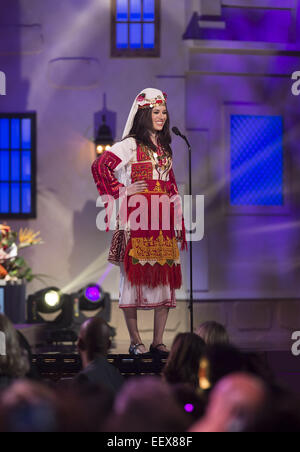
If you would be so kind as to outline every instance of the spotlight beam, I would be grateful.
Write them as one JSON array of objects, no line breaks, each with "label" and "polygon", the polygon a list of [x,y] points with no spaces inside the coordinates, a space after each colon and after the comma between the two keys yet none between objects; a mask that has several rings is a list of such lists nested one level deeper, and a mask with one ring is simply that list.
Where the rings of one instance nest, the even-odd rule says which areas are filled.
[{"label": "spotlight beam", "polygon": [[69,293],[74,291],[85,285],[87,281],[95,280],[99,280],[99,274],[105,272],[106,276],[112,271],[115,266],[112,264],[107,264],[107,256],[108,250],[105,250],[100,256],[87,266],[75,279],[65,286],[62,290],[65,293]]}]

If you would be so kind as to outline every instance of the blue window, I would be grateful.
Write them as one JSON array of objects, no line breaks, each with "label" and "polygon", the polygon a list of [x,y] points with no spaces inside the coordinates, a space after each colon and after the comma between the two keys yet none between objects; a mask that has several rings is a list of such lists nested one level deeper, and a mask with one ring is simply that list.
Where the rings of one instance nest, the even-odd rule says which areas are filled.
[{"label": "blue window", "polygon": [[125,56],[160,56],[160,19],[159,15],[160,7],[160,0],[111,0],[113,12],[112,17],[112,27],[113,33],[111,54],[116,57]]},{"label": "blue window", "polygon": [[283,120],[281,116],[231,115],[231,205],[238,206],[284,206],[284,163],[283,140]]},{"label": "blue window", "polygon": [[16,217],[25,218],[23,217],[34,218],[36,215],[36,176],[35,172],[36,164],[36,114],[0,114],[0,218],[7,218]]}]

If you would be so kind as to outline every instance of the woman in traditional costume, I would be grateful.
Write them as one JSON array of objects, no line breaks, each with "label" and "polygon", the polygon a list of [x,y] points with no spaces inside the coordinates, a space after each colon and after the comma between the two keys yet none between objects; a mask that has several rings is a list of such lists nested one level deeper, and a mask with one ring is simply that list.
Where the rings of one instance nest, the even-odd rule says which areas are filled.
[{"label": "woman in traditional costume", "polygon": [[[119,307],[123,309],[131,343],[128,353],[136,355],[145,354],[147,350],[140,337],[137,321],[137,309],[155,309],[153,342],[149,348],[152,353],[167,354],[168,350],[163,343],[163,336],[170,308],[176,308],[175,290],[181,287],[182,279],[179,250],[177,242],[181,242],[181,249],[187,249],[180,198],[172,167],[172,155],[169,116],[166,103],[167,95],[156,89],[148,88],[140,93],[134,101],[121,141],[115,144],[96,159],[92,166],[92,173],[99,192],[102,197],[109,195],[113,200],[123,199],[117,219],[116,229],[113,235],[108,260],[120,267]],[[157,202],[163,198],[169,200],[169,209],[164,210],[163,201]],[[140,208],[134,209],[138,203]],[[109,224],[109,208],[107,214]]]}]

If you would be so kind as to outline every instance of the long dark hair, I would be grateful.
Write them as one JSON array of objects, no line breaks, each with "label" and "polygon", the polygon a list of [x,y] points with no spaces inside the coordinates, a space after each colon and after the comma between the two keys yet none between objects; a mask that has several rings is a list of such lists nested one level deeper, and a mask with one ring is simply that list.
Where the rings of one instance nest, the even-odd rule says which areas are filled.
[{"label": "long dark hair", "polygon": [[[128,136],[123,139],[130,137],[135,138],[138,144],[142,144],[150,148],[155,152],[156,148],[150,137],[150,133],[153,129],[152,114],[152,108],[143,108],[138,110],[135,116],[134,120],[133,125]],[[172,156],[172,151],[170,145],[172,141],[170,131],[170,117],[167,109],[167,119],[164,126],[163,130],[157,132],[157,141],[170,156]]]},{"label": "long dark hair", "polygon": [[163,370],[163,374],[165,381],[172,384],[177,383],[189,383],[195,388],[199,387],[198,376],[200,361],[203,355],[205,347],[205,343],[200,337],[193,333],[179,333],[176,337],[171,348],[171,350],[165,366]]}]

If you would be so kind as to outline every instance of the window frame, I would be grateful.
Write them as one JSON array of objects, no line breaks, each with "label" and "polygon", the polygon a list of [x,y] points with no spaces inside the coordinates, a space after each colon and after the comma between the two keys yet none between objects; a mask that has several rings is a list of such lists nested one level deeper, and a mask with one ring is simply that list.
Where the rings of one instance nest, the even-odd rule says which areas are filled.
[{"label": "window frame", "polygon": [[[31,213],[0,213],[0,219],[12,219],[16,220],[21,219],[33,219],[37,218],[37,116],[36,112],[26,113],[6,113],[0,112],[0,119],[31,119],[31,180],[30,179],[31,187]],[[11,148],[8,149],[11,151]],[[11,141],[11,134],[10,139]]]},{"label": "window frame", "polygon": [[[117,25],[116,16],[117,11],[116,0],[111,0],[111,57],[114,58],[147,58],[151,57],[160,58],[160,41],[161,43],[160,34],[161,27],[160,25],[161,21],[160,16],[161,11],[160,0],[154,0],[155,4],[155,34],[154,49],[133,49],[129,48],[123,49],[118,49],[116,46],[116,23]],[[135,23],[145,23],[143,22],[133,22],[129,20],[125,21],[121,22],[126,24]],[[129,4],[130,0],[128,0],[128,11],[129,9]]]},{"label": "window frame", "polygon": [[260,215],[264,216],[273,215],[291,215],[291,198],[290,175],[291,171],[290,166],[290,152],[285,142],[283,149],[283,191],[284,203],[282,206],[240,205],[232,205],[231,202],[231,115],[276,116],[281,116],[283,121],[283,138],[285,131],[285,117],[284,112],[278,109],[259,104],[251,104],[247,103],[243,104],[232,103],[228,103],[223,107],[224,117],[223,141],[224,143],[224,175],[225,187],[223,199],[223,213],[231,215]]}]

